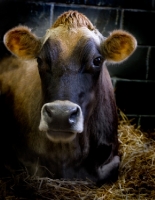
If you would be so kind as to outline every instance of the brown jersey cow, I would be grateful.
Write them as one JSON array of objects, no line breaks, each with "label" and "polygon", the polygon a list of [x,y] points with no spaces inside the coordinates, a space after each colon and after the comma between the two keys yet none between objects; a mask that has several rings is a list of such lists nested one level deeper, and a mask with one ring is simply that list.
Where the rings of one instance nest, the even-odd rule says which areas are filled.
[{"label": "brown jersey cow", "polygon": [[87,17],[76,11],[68,11],[59,16],[55,23],[47,31],[43,38],[39,38],[31,32],[29,28],[22,26],[15,27],[7,32],[4,37],[4,43],[7,48],[13,55],[0,61],[0,78],[1,104],[0,121],[2,130],[1,135],[1,157],[4,162],[11,164],[17,158],[28,171],[31,175],[36,174],[40,176],[48,176],[54,178],[84,179],[88,178],[94,181],[103,183],[107,181],[112,181],[117,179],[120,160],[118,153],[117,122],[117,114],[114,93],[110,77],[104,62],[118,63],[123,61],[129,57],[134,51],[137,45],[136,40],[132,35],[125,31],[121,30],[115,30],[106,38],[94,27]]}]

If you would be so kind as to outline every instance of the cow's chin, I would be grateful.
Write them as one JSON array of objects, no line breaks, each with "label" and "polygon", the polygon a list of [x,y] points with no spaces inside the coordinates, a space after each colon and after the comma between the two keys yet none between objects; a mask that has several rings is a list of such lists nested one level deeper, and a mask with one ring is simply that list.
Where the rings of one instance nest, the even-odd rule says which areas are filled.
[{"label": "cow's chin", "polygon": [[65,143],[68,142],[72,142],[75,138],[77,134],[76,132],[67,132],[53,131],[47,131],[46,134],[48,139],[52,141],[53,142],[58,142],[56,143],[61,142]]}]

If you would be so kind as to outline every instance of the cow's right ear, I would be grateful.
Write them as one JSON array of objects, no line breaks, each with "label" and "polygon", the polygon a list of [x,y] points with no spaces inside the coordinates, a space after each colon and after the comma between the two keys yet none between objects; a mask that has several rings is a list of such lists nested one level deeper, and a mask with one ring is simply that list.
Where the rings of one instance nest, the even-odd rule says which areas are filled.
[{"label": "cow's right ear", "polygon": [[31,31],[28,27],[23,26],[19,26],[10,30],[4,35],[4,39],[3,40],[6,47],[10,52],[18,57],[22,58],[23,59],[31,59],[37,56],[38,53],[41,47],[41,40],[34,34]]}]

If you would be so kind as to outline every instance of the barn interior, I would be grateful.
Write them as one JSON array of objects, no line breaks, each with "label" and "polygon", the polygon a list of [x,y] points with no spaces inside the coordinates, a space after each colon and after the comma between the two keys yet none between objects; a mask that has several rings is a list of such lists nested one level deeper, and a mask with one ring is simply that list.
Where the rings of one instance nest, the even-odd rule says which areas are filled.
[{"label": "barn interior", "polygon": [[114,89],[119,119],[118,135],[120,144],[119,151],[122,161],[121,161],[119,177],[117,183],[106,184],[98,188],[90,181],[53,180],[48,178],[31,177],[25,172],[21,171],[4,178],[0,180],[0,199],[20,199],[65,199],[79,199],[100,200],[104,199],[109,200],[113,199],[120,200],[127,199],[132,200],[137,199],[142,200],[146,199],[148,200],[155,199],[155,155],[154,151],[155,147],[155,108],[154,104],[155,100],[154,90],[155,86],[155,60],[154,56],[155,52],[155,31],[152,27],[152,22],[155,18],[155,0],[144,0],[140,2],[137,0],[132,1],[130,0],[60,0],[56,1],[48,0],[41,1],[35,0],[0,0],[0,59],[9,54],[3,43],[3,36],[8,29],[18,25],[25,25],[31,28],[34,33],[40,37],[44,35],[45,31],[49,28],[58,16],[65,11],[72,10],[76,10],[86,15],[106,38],[112,30],[121,29],[128,31],[134,35],[137,40],[138,44],[137,48],[133,55],[125,62],[120,64],[114,68],[111,63],[107,66],[109,71]]}]

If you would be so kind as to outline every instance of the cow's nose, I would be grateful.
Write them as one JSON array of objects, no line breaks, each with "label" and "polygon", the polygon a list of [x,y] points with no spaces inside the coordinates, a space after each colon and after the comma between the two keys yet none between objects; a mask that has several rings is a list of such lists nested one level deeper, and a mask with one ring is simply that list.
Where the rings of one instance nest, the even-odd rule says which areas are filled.
[{"label": "cow's nose", "polygon": [[[53,104],[49,104],[45,105],[44,110],[43,112],[46,117],[47,115],[48,120],[55,126],[57,123],[58,127],[63,125],[64,127],[64,128],[70,125],[72,126],[73,125],[77,122],[78,118],[78,117],[80,114],[80,110],[78,106],[74,104],[73,105],[67,104],[69,105],[64,104],[60,104],[54,103]],[[55,124],[55,125],[53,124],[54,122]]]},{"label": "cow's nose", "polygon": [[82,111],[79,105],[76,104],[69,101],[62,101],[58,100],[53,102],[44,104],[41,111],[41,119],[40,123],[39,128],[41,131],[58,131],[79,133],[83,131],[83,116]]}]

